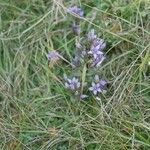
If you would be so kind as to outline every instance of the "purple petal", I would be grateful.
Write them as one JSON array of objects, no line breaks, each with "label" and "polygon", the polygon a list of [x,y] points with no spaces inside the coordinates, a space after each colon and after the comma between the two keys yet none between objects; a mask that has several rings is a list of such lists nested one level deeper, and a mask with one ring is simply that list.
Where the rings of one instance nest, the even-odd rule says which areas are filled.
[{"label": "purple petal", "polygon": [[103,55],[103,52],[101,51],[97,51],[97,54],[102,55]]},{"label": "purple petal", "polygon": [[82,99],[84,99],[88,97],[87,95],[81,94],[80,97]]},{"label": "purple petal", "polygon": [[69,78],[68,81],[71,85],[72,81],[71,78],[70,80]]},{"label": "purple petal", "polygon": [[93,93],[95,95],[97,95],[97,90],[94,90]]},{"label": "purple petal", "polygon": [[106,57],[102,56],[101,59],[98,60],[95,65],[98,67],[99,65],[100,67],[100,65],[103,61],[105,58]]},{"label": "purple petal", "polygon": [[91,51],[89,51],[88,54],[93,54],[93,52]]},{"label": "purple petal", "polygon": [[65,88],[69,88],[69,84],[67,83],[65,83]]},{"label": "purple petal", "polygon": [[50,52],[46,55],[48,60],[54,59],[59,57],[57,56],[59,55],[58,52],[57,52],[54,50]]},{"label": "purple petal", "polygon": [[73,91],[75,88],[73,84],[70,84],[70,87]]},{"label": "purple petal", "polygon": [[100,87],[96,90],[99,92],[101,92],[102,91]]},{"label": "purple petal", "polygon": [[100,80],[100,82],[99,83],[104,86],[104,84],[105,86],[107,82],[104,80]]},{"label": "purple petal", "polygon": [[96,60],[97,57],[97,54],[93,54],[93,56]]},{"label": "purple petal", "polygon": [[95,89],[92,87],[90,87],[89,90],[92,91]]}]

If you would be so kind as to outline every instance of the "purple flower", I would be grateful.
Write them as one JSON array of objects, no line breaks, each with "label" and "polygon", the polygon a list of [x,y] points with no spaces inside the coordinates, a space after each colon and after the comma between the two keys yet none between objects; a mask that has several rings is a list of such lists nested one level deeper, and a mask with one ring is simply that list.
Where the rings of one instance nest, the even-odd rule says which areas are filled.
[{"label": "purple flower", "polygon": [[90,54],[92,56],[92,60],[91,65],[94,66],[99,66],[105,58],[102,51],[105,47],[106,45],[103,39],[98,39],[98,38],[92,41],[94,42],[91,43],[91,47],[89,52],[87,53]]},{"label": "purple flower", "polygon": [[92,42],[91,47],[89,53],[93,54],[95,58],[95,55],[102,54],[102,52],[101,51],[105,48],[106,44],[105,44],[103,39],[96,39]]},{"label": "purple flower", "polygon": [[47,59],[51,61],[52,60],[56,60],[60,57],[59,56],[58,52],[57,52],[54,50],[50,52],[46,55],[47,57]]},{"label": "purple flower", "polygon": [[[102,92],[103,89],[106,84],[106,81],[101,79],[101,81],[99,78],[99,76],[96,82],[92,82],[92,86],[88,89],[93,92],[94,95],[96,95],[101,92]],[[95,77],[96,79],[96,76]]]},{"label": "purple flower", "polygon": [[92,29],[89,33],[88,31],[87,38],[91,43],[90,52],[89,50],[88,54],[92,54],[94,57],[95,59],[97,56],[98,55],[102,55],[103,54],[102,51],[106,46],[106,44],[103,39],[97,38],[97,36],[94,32],[94,29]]},{"label": "purple flower", "polygon": [[105,58],[103,54],[99,54],[101,55],[97,55],[96,58],[93,58],[91,64],[91,66],[97,66],[97,67],[102,63]]},{"label": "purple flower", "polygon": [[71,79],[70,79],[66,77],[65,78],[66,83],[65,81],[65,86],[67,89],[74,90],[78,90],[76,89],[80,88],[81,83],[80,83],[78,79],[74,77]]},{"label": "purple flower", "polygon": [[79,25],[77,25],[74,21],[71,25],[71,29],[74,34],[79,35],[80,31],[80,29]]},{"label": "purple flower", "polygon": [[88,53],[89,54],[90,54],[96,59],[99,55],[103,55],[103,52],[96,48],[91,49]]},{"label": "purple flower", "polygon": [[90,41],[91,42],[97,38],[97,34],[96,36],[95,32],[93,28],[92,30],[88,32],[86,36],[89,42]]},{"label": "purple flower", "polygon": [[84,14],[82,9],[76,6],[76,5],[72,5],[74,6],[70,6],[68,9],[68,12],[73,13],[80,16],[81,17],[83,17]]}]

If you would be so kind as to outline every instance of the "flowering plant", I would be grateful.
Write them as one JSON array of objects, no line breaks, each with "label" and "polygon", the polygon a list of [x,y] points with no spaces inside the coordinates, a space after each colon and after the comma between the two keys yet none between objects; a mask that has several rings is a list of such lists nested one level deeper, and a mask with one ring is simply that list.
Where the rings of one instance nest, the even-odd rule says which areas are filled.
[{"label": "flowering plant", "polygon": [[[77,76],[73,75],[68,75],[72,77],[67,77],[67,75],[64,75],[64,79],[63,84],[64,82],[64,87],[70,91],[74,95],[80,99],[84,99],[90,96],[88,91],[90,91],[93,95],[97,96],[102,92],[106,84],[106,80],[100,79],[99,75],[97,75],[97,68],[101,66],[102,63],[105,59],[105,55],[103,51],[105,49],[106,45],[105,41],[101,38],[100,39],[96,33],[95,33],[94,29],[92,29],[88,32],[82,36],[80,38],[80,30],[81,32],[80,25],[79,26],[80,22],[81,21],[74,19],[70,26],[71,27],[71,31],[75,34],[76,38],[75,49],[73,58],[71,63],[73,68],[77,72],[79,71],[77,70],[82,70],[82,73]],[[82,9],[74,5],[68,8],[68,12],[76,15],[80,17],[84,17],[84,13]],[[57,59],[58,55],[58,54],[55,50],[47,55],[48,60]],[[88,75],[89,70],[93,72],[94,75]],[[92,81],[91,79],[92,76]]]}]

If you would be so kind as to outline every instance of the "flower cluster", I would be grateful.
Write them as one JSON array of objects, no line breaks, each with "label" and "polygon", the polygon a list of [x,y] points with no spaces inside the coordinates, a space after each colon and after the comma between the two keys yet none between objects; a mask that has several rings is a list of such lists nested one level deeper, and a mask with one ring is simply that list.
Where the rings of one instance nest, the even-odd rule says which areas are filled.
[{"label": "flower cluster", "polygon": [[[99,67],[105,58],[105,56],[103,50],[105,49],[106,45],[105,41],[103,39],[99,38],[97,34],[96,35],[94,29],[90,30],[87,34],[80,34],[81,29],[80,28],[80,21],[76,19],[74,20],[73,20],[70,26],[71,27],[71,31],[77,36],[75,46],[76,48],[74,52],[74,56],[72,62],[74,67],[73,68],[77,75],[76,78],[73,74],[73,78],[68,78],[65,74],[64,79],[64,86],[67,90],[71,91],[74,95],[80,99],[84,99],[90,96],[87,94],[90,90],[95,96],[99,96],[97,95],[102,92],[105,87],[106,83],[107,84],[105,80],[99,78],[99,76],[94,74],[97,74],[95,68]],[[83,17],[84,13],[82,9],[74,5],[74,6],[69,7],[68,10],[69,13],[73,13],[79,16],[79,17]],[[51,51],[47,56],[48,60],[56,59],[58,57],[58,53],[55,51]],[[92,77],[91,79],[91,74],[88,72],[92,72]],[[84,35],[81,38],[80,35]],[[95,76],[94,78],[93,80],[93,76]]]},{"label": "flower cluster", "polygon": [[[102,63],[105,58],[104,53],[103,51],[106,46],[106,44],[103,39],[99,38],[97,34],[96,35],[94,29],[90,30],[85,36],[81,37],[79,36],[79,41],[76,42],[76,47],[75,56],[73,60],[74,65],[81,67],[86,65],[91,66],[90,68],[91,69],[95,67],[97,67]],[[88,88],[94,95],[98,95],[104,88],[106,84],[106,81],[101,79],[100,80],[98,75],[95,75],[95,81],[92,81],[91,86],[92,87]],[[65,83],[65,87],[71,90],[75,90],[76,88],[76,93],[81,93],[79,91],[81,84],[79,81],[80,80],[75,78],[75,77],[71,80],[72,79],[67,79]],[[84,13],[83,13],[82,9],[76,6],[72,6],[68,8],[69,12],[74,13],[77,15],[81,16],[82,18]],[[80,32],[80,28],[78,24],[74,21],[71,26],[71,30],[77,35],[79,35]],[[87,96],[88,95],[84,96],[87,97]]]},{"label": "flower cluster", "polygon": [[[100,80],[98,75],[95,75],[95,82],[92,82],[92,86],[88,89],[93,92],[94,95],[96,95],[101,92],[102,92],[103,89],[106,84],[106,81],[101,79]],[[96,78],[97,78],[97,79],[96,80]]]},{"label": "flower cluster", "polygon": [[78,78],[74,77],[70,79],[71,78],[68,78],[65,74],[64,77],[65,83],[64,84],[66,89],[71,90],[69,91],[73,91],[71,92],[80,99],[83,99],[89,97],[87,95],[83,94],[80,92],[81,84],[81,83]]},{"label": "flower cluster", "polygon": [[[84,15],[84,14],[83,10],[79,7],[75,6],[77,5],[74,5],[70,6],[67,10],[68,12],[76,15],[79,17],[83,17]],[[70,26],[71,27],[71,31],[76,35],[79,35],[80,33],[80,29],[79,24],[80,20],[77,18],[74,20],[73,21]]]},{"label": "flower cluster", "polygon": [[81,83],[80,83],[78,78],[74,77],[71,79],[70,79],[66,77],[65,79],[64,77],[65,81],[65,86],[67,89],[74,90],[76,92],[80,87]]},{"label": "flower cluster", "polygon": [[72,5],[74,6],[70,6],[68,9],[68,12],[71,13],[73,13],[81,17],[83,17],[84,14],[82,9],[76,6],[76,5]]},{"label": "flower cluster", "polygon": [[91,43],[90,46],[90,51],[87,53],[90,54],[92,57],[91,62],[91,66],[99,66],[105,58],[104,53],[102,51],[106,46],[106,44],[103,39],[98,38],[96,34],[94,33],[94,29],[93,29],[87,34],[87,38],[90,43]]},{"label": "flower cluster", "polygon": [[[83,99],[89,97],[86,95],[81,93],[80,91],[81,89],[80,90],[81,86],[81,83],[78,78],[74,77],[71,79],[67,77],[64,78],[65,81],[64,86],[65,84],[65,88],[71,91],[72,91],[73,94],[77,96],[79,96],[80,99]],[[107,82],[105,80],[101,79],[100,80],[98,75],[95,75],[95,80],[91,83],[91,87],[89,87],[89,91],[91,91],[94,95],[98,95],[98,93],[102,92]]]},{"label": "flower cluster", "polygon": [[95,67],[95,66],[97,67],[102,63],[105,58],[103,50],[106,46],[106,44],[103,39],[96,37],[98,36],[94,33],[94,29],[91,30],[91,31],[86,34],[86,36],[81,38],[83,40],[81,41],[76,44],[76,49],[75,60],[79,62],[81,58],[82,58],[87,61],[87,62],[91,64],[90,65],[91,67]]}]

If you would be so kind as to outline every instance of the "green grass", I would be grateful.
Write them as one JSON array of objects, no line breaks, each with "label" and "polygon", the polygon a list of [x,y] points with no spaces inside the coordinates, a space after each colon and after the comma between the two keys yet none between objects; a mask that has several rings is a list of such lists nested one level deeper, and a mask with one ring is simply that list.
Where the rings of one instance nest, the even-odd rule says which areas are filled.
[{"label": "green grass", "polygon": [[[69,1],[53,0],[0,0],[0,149],[3,150],[67,150],[116,150],[150,150],[150,66],[147,65],[150,60],[150,2],[147,0],[87,0]],[[81,26],[84,33],[88,29],[94,28],[99,36],[103,37],[108,45],[105,51],[107,58],[97,72],[109,82],[107,93],[103,94],[99,102],[93,97],[81,102],[74,98],[63,86],[58,80],[63,73],[72,74],[78,74],[72,70],[69,70],[69,65],[62,60],[50,70],[45,54],[49,51],[57,48],[61,54],[70,62],[74,48],[75,37],[70,34],[68,29],[69,23],[68,15],[66,9],[69,5],[74,3],[81,5],[85,12],[85,16],[82,20]]]}]

